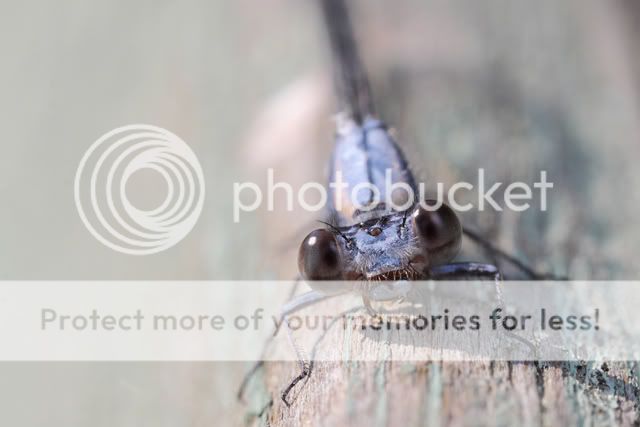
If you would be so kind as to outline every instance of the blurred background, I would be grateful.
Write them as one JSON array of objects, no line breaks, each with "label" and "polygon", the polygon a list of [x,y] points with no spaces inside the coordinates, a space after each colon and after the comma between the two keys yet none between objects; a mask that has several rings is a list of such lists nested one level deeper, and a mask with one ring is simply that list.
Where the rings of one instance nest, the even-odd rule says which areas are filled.
[{"label": "blurred background", "polygon": [[[323,182],[333,128],[334,103],[324,29],[315,1],[225,2],[112,1],[108,2],[14,2],[5,6],[0,20],[3,60],[0,68],[2,151],[0,158],[0,278],[4,280],[198,280],[291,278],[295,273],[297,244],[318,217],[298,212],[242,214],[240,223],[233,224],[233,182],[266,180],[266,168],[274,167],[277,180],[301,183],[312,179]],[[632,262],[640,233],[637,210],[640,205],[640,175],[635,164],[640,156],[640,55],[640,5],[632,0],[606,3],[592,0],[526,2],[501,0],[458,2],[405,0],[395,2],[351,1],[354,24],[381,117],[396,129],[398,138],[420,180],[452,183],[462,179],[473,182],[480,166],[493,181],[534,181],[543,168],[555,186],[549,197],[549,211],[466,213],[462,219],[506,249],[542,270],[581,279],[638,279],[638,267]],[[246,367],[242,364],[184,363],[0,363],[1,417],[23,425],[195,425],[242,424],[247,409],[235,404],[235,390]],[[100,244],[82,225],[73,202],[73,178],[81,157],[93,141],[112,128],[132,123],[149,123],[173,131],[192,147],[203,168],[207,190],[204,209],[197,225],[183,241],[163,253],[142,257],[120,254]],[[154,200],[161,188],[142,182],[133,198]],[[484,255],[465,244],[464,257],[476,259]]]}]

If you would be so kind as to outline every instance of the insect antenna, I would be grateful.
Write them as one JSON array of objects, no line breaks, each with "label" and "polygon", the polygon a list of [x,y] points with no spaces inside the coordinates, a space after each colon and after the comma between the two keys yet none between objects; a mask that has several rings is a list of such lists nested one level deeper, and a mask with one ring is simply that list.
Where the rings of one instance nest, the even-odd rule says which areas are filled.
[{"label": "insect antenna", "polygon": [[406,221],[408,214],[408,213],[410,209],[408,209],[404,211],[403,218],[401,226],[403,228],[405,227]]},{"label": "insect antenna", "polygon": [[352,239],[346,236],[339,228],[332,224],[331,223],[320,220],[317,221],[321,223],[328,227],[337,234],[344,239],[347,243],[351,244],[352,243]]},{"label": "insect antenna", "polygon": [[397,232],[399,237],[401,236],[402,230],[404,230],[406,225],[406,221],[408,216],[408,214],[411,209],[411,208],[407,209],[403,212],[403,214],[402,222],[400,225]]}]

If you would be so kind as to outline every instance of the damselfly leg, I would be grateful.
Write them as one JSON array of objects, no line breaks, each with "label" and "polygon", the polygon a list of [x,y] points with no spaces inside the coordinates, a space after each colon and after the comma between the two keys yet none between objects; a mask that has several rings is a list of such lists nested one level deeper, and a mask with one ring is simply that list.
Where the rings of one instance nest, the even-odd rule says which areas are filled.
[{"label": "damselfly leg", "polygon": [[550,273],[544,273],[538,272],[513,255],[507,253],[493,244],[479,233],[466,227],[462,229],[465,236],[466,236],[475,243],[481,246],[487,253],[496,258],[505,260],[506,261],[524,274],[528,279],[535,280],[566,280],[566,277],[560,277]]},{"label": "damselfly leg", "polygon": [[428,277],[429,279],[438,280],[490,280],[499,281],[501,278],[501,274],[496,266],[489,264],[470,262],[461,262],[459,263],[453,263],[445,264],[434,267],[429,270]]},{"label": "damselfly leg", "polygon": [[[479,263],[465,262],[463,263],[452,263],[439,266],[430,270],[430,277],[435,280],[493,280],[495,284],[495,288],[497,308],[501,309],[504,313],[506,310],[501,287],[502,275],[495,265]],[[512,332],[505,330],[504,335],[521,343],[528,347],[532,354],[536,354],[537,350],[534,344]],[[523,264],[523,268],[539,277],[542,276]],[[499,252],[509,256],[500,250]]]},{"label": "damselfly leg", "polygon": [[[310,375],[312,368],[312,363],[306,355],[304,351],[296,342],[289,323],[289,316],[294,313],[306,307],[311,306],[325,300],[341,294],[332,294],[328,295],[317,291],[310,291],[293,298],[283,306],[279,319],[278,325],[284,325],[289,342],[296,354],[297,359],[301,369],[301,373],[296,377],[283,393],[283,400],[288,407],[289,403],[284,399],[291,389],[300,381]],[[265,344],[262,356],[245,375],[237,393],[237,398],[242,401],[249,382],[252,378],[264,364],[266,350],[279,331],[279,327],[277,326],[273,334]],[[295,293],[300,280],[296,280],[292,293]]]}]

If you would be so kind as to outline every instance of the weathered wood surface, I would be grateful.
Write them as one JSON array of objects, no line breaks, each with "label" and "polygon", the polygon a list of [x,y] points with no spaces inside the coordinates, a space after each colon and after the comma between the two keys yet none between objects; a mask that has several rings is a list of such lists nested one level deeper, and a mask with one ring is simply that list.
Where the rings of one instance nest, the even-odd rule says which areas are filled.
[{"label": "weathered wood surface", "polygon": [[[356,28],[363,34],[365,59],[373,75],[374,88],[383,117],[398,129],[398,136],[420,178],[451,183],[462,179],[473,183],[477,168],[484,168],[493,181],[532,181],[543,168],[555,184],[547,212],[487,212],[463,215],[464,222],[484,231],[494,242],[541,269],[580,279],[638,278],[639,269],[628,261],[640,236],[640,223],[636,222],[640,177],[635,165],[640,154],[637,69],[627,60],[635,45],[624,8],[593,2],[544,2],[533,8],[522,3],[492,2],[490,6],[467,2],[464,6],[433,4],[425,8],[405,3],[392,11],[380,5],[368,8],[358,2]],[[640,421],[638,382],[639,368],[636,362],[594,363],[394,363],[383,360],[373,363],[317,363],[312,377],[289,409],[279,399],[280,391],[298,371],[293,363],[267,363],[261,379],[265,385],[253,393],[253,410],[272,399],[273,403],[255,423],[275,425],[402,425],[634,425]],[[324,117],[331,98],[328,86],[310,79],[278,100],[279,112],[294,111],[302,100],[308,108],[296,118],[301,127],[271,136],[272,140],[306,135],[297,163],[273,157],[259,160],[301,179],[310,168],[311,157],[317,178],[326,155],[329,124]],[[273,236],[302,234],[309,220],[293,214],[284,221],[269,217],[267,228]],[[295,247],[286,253],[278,251],[278,259],[286,258],[281,274],[294,274]],[[485,255],[466,240],[463,259],[486,260]],[[339,334],[329,335],[323,345],[340,348],[346,345]],[[271,112],[268,128],[282,119],[297,128],[291,119]]]}]

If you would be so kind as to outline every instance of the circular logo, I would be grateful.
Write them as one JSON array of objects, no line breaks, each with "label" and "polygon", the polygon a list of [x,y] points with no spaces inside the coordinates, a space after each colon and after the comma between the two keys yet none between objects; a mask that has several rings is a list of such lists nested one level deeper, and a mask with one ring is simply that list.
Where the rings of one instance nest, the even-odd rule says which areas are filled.
[{"label": "circular logo", "polygon": [[[91,145],[81,160],[76,173],[74,184],[74,194],[77,210],[84,224],[94,237],[107,246],[119,252],[134,255],[146,255],[160,252],[176,244],[188,234],[197,222],[203,207],[205,190],[202,169],[194,153],[184,141],[174,134],[160,127],[142,124],[135,124],[117,128],[103,135]],[[153,171],[163,180],[167,191],[163,202],[155,208],[146,210],[134,206],[127,197],[126,186],[133,174],[142,171]]]}]

